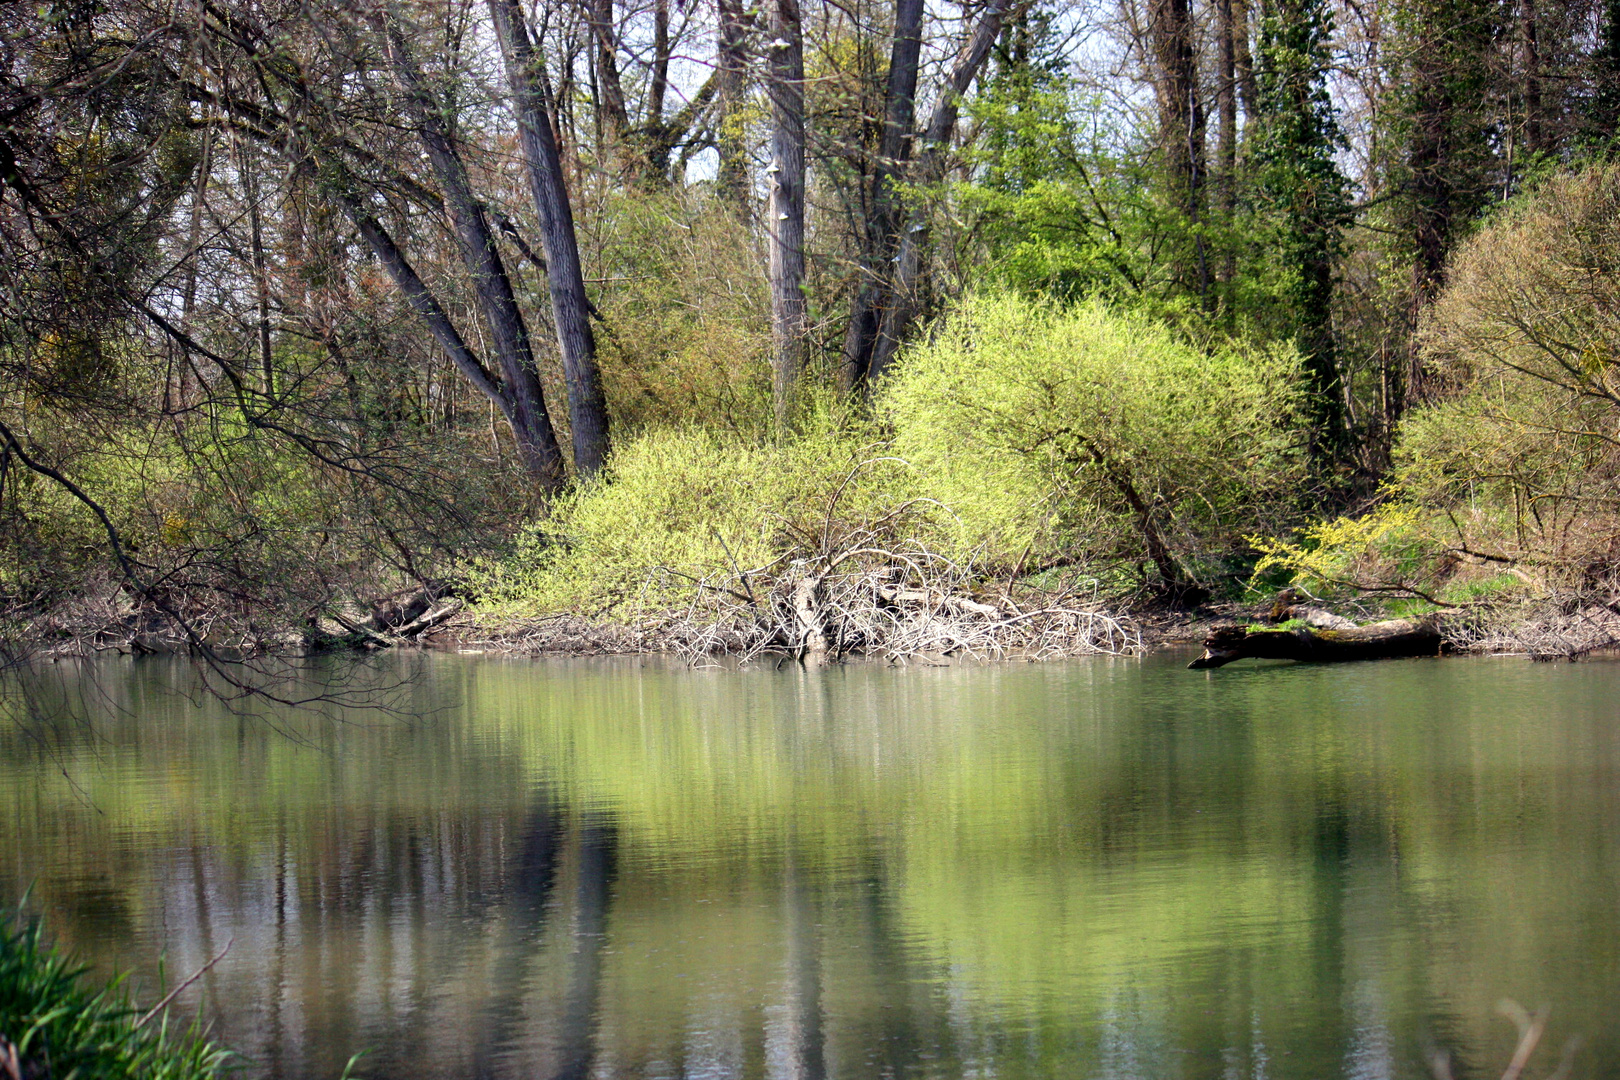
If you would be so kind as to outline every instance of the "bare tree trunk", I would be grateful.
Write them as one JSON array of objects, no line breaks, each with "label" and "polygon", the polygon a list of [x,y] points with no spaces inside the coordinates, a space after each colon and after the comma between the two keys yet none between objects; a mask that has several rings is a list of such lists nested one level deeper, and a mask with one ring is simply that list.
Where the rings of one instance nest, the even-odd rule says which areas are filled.
[{"label": "bare tree trunk", "polygon": [[1258,93],[1249,38],[1250,31],[1249,0],[1230,0],[1230,8],[1235,76],[1238,95],[1246,121],[1256,116],[1258,107]]},{"label": "bare tree trunk", "polygon": [[719,160],[717,187],[722,201],[739,209],[747,218],[750,199],[745,140],[739,128],[746,83],[745,20],[743,0],[717,0],[718,12],[717,74],[718,78],[719,115],[716,126],[716,141]]},{"label": "bare tree trunk", "polygon": [[915,97],[919,71],[924,0],[897,0],[894,31],[885,97],[885,114],[877,164],[873,175],[860,278],[852,303],[840,371],[840,386],[847,392],[858,391],[866,382],[881,320],[881,306],[889,267],[898,239],[900,204],[896,188],[909,152],[915,113]]},{"label": "bare tree trunk", "polygon": [[[407,302],[424,322],[458,371],[498,409],[515,435],[518,422],[515,407],[496,377],[471,350],[437,298],[419,276],[387,231],[353,197],[344,197],[343,201],[351,219],[364,240],[405,297]],[[537,476],[545,486],[554,489],[562,485],[563,469],[560,452],[552,442],[553,468],[543,476]]]},{"label": "bare tree trunk", "polygon": [[484,210],[473,193],[465,169],[444,122],[441,105],[431,93],[410,54],[399,24],[389,17],[381,28],[395,75],[405,93],[407,107],[440,185],[482,312],[491,333],[513,408],[514,432],[524,464],[550,490],[563,483],[560,453],[544,400],[531,341]]},{"label": "bare tree trunk", "polygon": [[[1160,120],[1160,140],[1177,199],[1185,216],[1196,227],[1203,220],[1205,175],[1205,114],[1199,91],[1190,0],[1151,0],[1149,11],[1149,42],[1153,55]],[[1195,284],[1201,297],[1208,294],[1208,266],[1201,232],[1195,238],[1195,264],[1189,284]],[[1189,278],[1185,269],[1179,276]]]},{"label": "bare tree trunk", "polygon": [[[917,173],[922,184],[938,183],[944,178],[947,153],[955,132],[960,103],[983,64],[1003,26],[1023,5],[1023,0],[991,0],[969,38],[964,44],[925,131]],[[920,307],[918,293],[923,259],[931,239],[929,208],[919,205],[913,210],[900,236],[890,300],[882,316],[866,378],[877,380],[891,364],[901,341]]]},{"label": "bare tree trunk", "polygon": [[1527,151],[1532,154],[1539,153],[1546,148],[1544,143],[1540,52],[1538,36],[1538,13],[1536,0],[1520,0],[1520,35],[1523,52],[1523,95],[1525,114],[1524,137]]},{"label": "bare tree trunk", "polygon": [[263,393],[268,397],[274,395],[275,388],[268,272],[264,243],[262,214],[260,204],[259,169],[252,147],[245,141],[237,141],[237,156],[249,222],[250,261],[254,284],[256,315],[256,334]]},{"label": "bare tree trunk", "polygon": [[805,271],[804,234],[805,134],[804,128],[802,26],[797,0],[770,0],[769,88],[773,122],[767,225],[772,334],[773,397],[777,424],[784,429],[791,422],[798,385],[804,364],[805,299],[803,289]]},{"label": "bare tree trunk", "polygon": [[1415,251],[1408,302],[1408,361],[1398,411],[1426,399],[1426,373],[1416,333],[1421,313],[1441,288],[1453,214],[1451,185],[1447,179],[1452,103],[1443,72],[1434,60],[1420,57],[1416,63],[1416,90],[1408,152],[1412,209],[1412,238]]},{"label": "bare tree trunk", "polygon": [[488,0],[501,44],[540,227],[553,313],[568,392],[575,465],[579,477],[592,477],[602,466],[609,450],[609,427],[573,219],[544,79],[526,28],[518,0]]},{"label": "bare tree trunk", "polygon": [[[1217,0],[1218,34],[1219,55],[1216,88],[1219,120],[1217,137],[1218,185],[1219,207],[1223,225],[1229,229],[1235,205],[1237,182],[1237,115],[1236,30],[1233,8],[1242,0]],[[1235,274],[1235,252],[1231,243],[1225,243],[1219,264],[1218,278],[1222,285],[1229,285]]]},{"label": "bare tree trunk", "polygon": [[617,64],[618,35],[612,0],[590,0],[589,21],[595,44],[595,67],[599,97],[598,103],[602,116],[604,137],[612,148],[618,148],[630,128],[624,94]]},{"label": "bare tree trunk", "polygon": [[670,17],[668,0],[655,0],[654,13],[654,58],[651,66],[650,81],[646,111],[648,125],[661,125],[667,92],[669,64],[671,60],[669,30]]}]

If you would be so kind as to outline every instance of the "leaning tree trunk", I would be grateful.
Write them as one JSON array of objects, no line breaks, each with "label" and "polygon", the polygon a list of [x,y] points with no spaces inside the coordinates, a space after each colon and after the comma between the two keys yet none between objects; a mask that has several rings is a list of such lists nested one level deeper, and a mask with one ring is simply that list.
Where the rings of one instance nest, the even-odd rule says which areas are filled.
[{"label": "leaning tree trunk", "polygon": [[475,197],[466,169],[446,123],[442,105],[412,57],[400,24],[391,16],[377,16],[380,29],[412,123],[441,186],[441,192],[499,360],[506,389],[512,399],[515,433],[521,457],[544,488],[555,489],[565,482],[557,442],[545,403],[529,333],[481,202]]},{"label": "leaning tree trunk", "polygon": [[1242,658],[1281,659],[1312,662],[1329,662],[1437,655],[1443,644],[1436,615],[1417,619],[1396,619],[1348,629],[1319,629],[1311,626],[1292,629],[1253,630],[1238,626],[1214,627],[1204,641],[1205,653],[1187,666],[1192,669],[1217,668]]},{"label": "leaning tree trunk", "polygon": [[544,79],[517,0],[488,0],[504,56],[525,159],[540,227],[553,313],[568,392],[576,472],[583,479],[600,470],[609,450],[608,420],[572,212]]},{"label": "leaning tree trunk", "polygon": [[767,223],[772,339],[773,398],[778,426],[785,429],[791,421],[803,362],[806,307],[803,287],[805,272],[804,237],[805,132],[804,128],[802,27],[797,0],[772,0],[770,11],[770,68],[769,91],[773,113],[772,154]]}]

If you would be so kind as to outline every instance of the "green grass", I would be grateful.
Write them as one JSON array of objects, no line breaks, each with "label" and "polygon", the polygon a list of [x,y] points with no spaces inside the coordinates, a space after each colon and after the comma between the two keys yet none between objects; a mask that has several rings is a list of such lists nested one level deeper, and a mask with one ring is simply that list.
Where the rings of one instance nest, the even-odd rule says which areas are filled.
[{"label": "green grass", "polygon": [[104,987],[87,978],[87,970],[45,939],[39,921],[10,912],[0,924],[0,1075],[4,1075],[13,1049],[24,1076],[47,1080],[109,1080],[140,1077],[144,1080],[196,1080],[218,1077],[230,1054],[208,1040],[194,1022],[182,1029],[172,1025],[166,1009],[150,1015],[134,1003],[121,975]]}]

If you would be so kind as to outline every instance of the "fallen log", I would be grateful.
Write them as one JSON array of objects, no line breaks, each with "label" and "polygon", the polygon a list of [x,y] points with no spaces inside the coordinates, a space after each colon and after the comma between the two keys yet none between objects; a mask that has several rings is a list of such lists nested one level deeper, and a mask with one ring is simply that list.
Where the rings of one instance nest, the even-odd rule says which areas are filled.
[{"label": "fallen log", "polygon": [[1333,662],[1433,655],[1440,653],[1442,644],[1437,615],[1413,619],[1396,619],[1345,629],[1324,629],[1308,626],[1294,628],[1257,630],[1235,625],[1214,626],[1205,638],[1205,654],[1189,663],[1189,669],[1217,668],[1242,658],[1283,659],[1305,662]]}]

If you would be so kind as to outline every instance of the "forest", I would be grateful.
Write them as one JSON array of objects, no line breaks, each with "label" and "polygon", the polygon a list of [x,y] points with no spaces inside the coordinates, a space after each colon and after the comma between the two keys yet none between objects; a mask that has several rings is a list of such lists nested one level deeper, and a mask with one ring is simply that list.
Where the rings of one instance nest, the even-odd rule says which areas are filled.
[{"label": "forest", "polygon": [[0,645],[7,660],[43,652],[195,650],[221,656],[457,639],[510,648],[836,656],[1038,656],[1129,649],[1160,623],[1296,590],[1361,615],[1445,612],[1453,644],[1570,656],[1620,639],[1620,0],[821,0],[343,0],[66,0],[0,10]]}]

